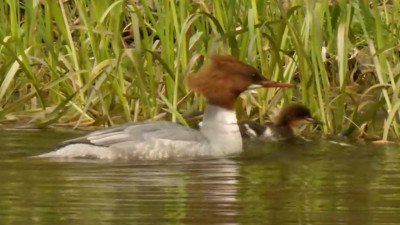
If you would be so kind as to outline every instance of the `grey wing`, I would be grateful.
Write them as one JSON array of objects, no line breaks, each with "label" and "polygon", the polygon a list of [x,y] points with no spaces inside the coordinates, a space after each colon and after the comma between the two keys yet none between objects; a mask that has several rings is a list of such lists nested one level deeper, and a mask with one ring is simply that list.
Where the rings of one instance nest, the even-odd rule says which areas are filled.
[{"label": "grey wing", "polygon": [[158,121],[154,122],[130,123],[113,127],[106,129],[93,132],[85,136],[74,139],[68,140],[63,144],[78,143],[86,143],[101,146],[105,146],[120,145],[124,143],[141,142],[150,142],[162,139],[199,142],[206,141],[206,138],[198,131],[175,123],[163,121]]}]

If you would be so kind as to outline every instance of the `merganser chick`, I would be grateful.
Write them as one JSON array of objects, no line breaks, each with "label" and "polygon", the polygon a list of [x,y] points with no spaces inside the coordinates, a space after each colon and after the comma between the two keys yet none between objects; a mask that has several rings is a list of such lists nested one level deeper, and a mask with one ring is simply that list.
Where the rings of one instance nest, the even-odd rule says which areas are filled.
[{"label": "merganser chick", "polygon": [[276,87],[286,88],[291,86],[290,84],[275,82],[266,79],[253,67],[230,56],[222,55],[210,55],[211,62],[202,68],[195,74],[189,77],[189,86],[196,92],[203,94],[208,101],[203,119],[203,124],[200,131],[183,126],[176,123],[163,121],[130,123],[96,131],[75,139],[65,141],[62,145],[52,152],[40,155],[37,157],[107,159],[112,160],[152,160],[191,157],[218,157],[242,152],[242,140],[234,108],[235,101],[241,92],[250,89]]},{"label": "merganser chick", "polygon": [[309,109],[303,105],[297,104],[293,104],[283,107],[274,121],[276,122],[263,125],[254,121],[239,121],[239,125],[241,134],[243,138],[256,139],[281,140],[285,140],[294,138],[295,134],[294,129],[298,126],[302,124],[322,124],[321,122],[313,118],[312,117]]}]

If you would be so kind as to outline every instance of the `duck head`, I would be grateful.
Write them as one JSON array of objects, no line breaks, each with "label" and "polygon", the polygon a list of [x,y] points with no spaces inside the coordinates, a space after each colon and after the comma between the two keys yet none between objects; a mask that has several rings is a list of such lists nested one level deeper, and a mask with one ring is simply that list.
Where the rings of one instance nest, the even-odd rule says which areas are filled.
[{"label": "duck head", "polygon": [[211,62],[207,65],[202,67],[197,73],[192,75],[189,79],[189,85],[194,91],[203,94],[208,99],[209,103],[228,109],[233,109],[235,101],[239,94],[247,90],[259,88],[279,87],[284,88],[293,86],[291,84],[275,82],[267,79],[262,76],[257,69],[247,64],[242,62],[231,56],[225,55],[215,55],[210,55]]},{"label": "duck head", "polygon": [[323,123],[313,118],[309,109],[306,107],[302,105],[298,104],[290,104],[292,105],[285,106],[279,113],[277,118],[275,122],[275,126],[287,126],[293,128],[301,124],[321,124]]}]

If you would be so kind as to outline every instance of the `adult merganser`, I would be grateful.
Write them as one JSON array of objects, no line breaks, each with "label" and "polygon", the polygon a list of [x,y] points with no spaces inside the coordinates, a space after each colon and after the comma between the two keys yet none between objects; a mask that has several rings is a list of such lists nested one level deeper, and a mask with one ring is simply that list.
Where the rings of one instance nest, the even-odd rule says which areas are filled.
[{"label": "adult merganser", "polygon": [[222,55],[210,55],[211,63],[205,66],[194,75],[189,77],[189,85],[195,91],[202,94],[207,98],[208,102],[203,119],[203,124],[199,131],[171,122],[162,121],[150,122],[129,123],[90,133],[85,136],[66,141],[58,148],[52,152],[40,155],[39,157],[74,158],[106,159],[115,160],[147,159],[151,160],[190,157],[217,157],[242,152],[242,140],[234,108],[235,101],[239,94],[246,90],[258,88],[279,87],[283,88],[292,86],[290,84],[275,82],[266,79],[253,67],[230,56]]},{"label": "adult merganser", "polygon": [[292,104],[282,108],[275,120],[276,122],[263,125],[254,121],[240,121],[238,122],[240,129],[241,134],[243,138],[257,139],[280,140],[284,140],[291,139],[295,137],[294,129],[298,126],[302,124],[321,124],[321,122],[313,118],[312,117],[309,109],[303,105],[297,104]]}]

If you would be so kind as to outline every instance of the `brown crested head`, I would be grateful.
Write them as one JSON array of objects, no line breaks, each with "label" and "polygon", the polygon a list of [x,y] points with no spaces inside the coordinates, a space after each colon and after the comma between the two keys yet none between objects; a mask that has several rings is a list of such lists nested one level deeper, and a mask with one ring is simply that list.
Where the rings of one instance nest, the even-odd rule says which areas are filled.
[{"label": "brown crested head", "polygon": [[302,105],[298,104],[291,104],[281,109],[277,118],[276,117],[275,125],[278,126],[288,126],[293,128],[294,127],[302,123],[322,124],[321,123],[321,122],[312,118],[310,110],[306,107]]},{"label": "brown crested head", "polygon": [[292,87],[288,84],[270,81],[263,77],[258,70],[251,66],[238,60],[232,56],[215,54],[210,56],[211,62],[207,65],[202,67],[197,73],[189,77],[189,86],[196,92],[203,94],[211,104],[217,105],[229,109],[234,109],[234,103],[239,94],[245,90],[266,87]]}]

